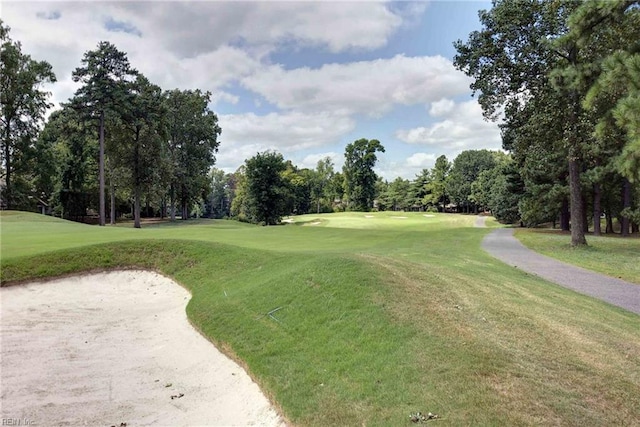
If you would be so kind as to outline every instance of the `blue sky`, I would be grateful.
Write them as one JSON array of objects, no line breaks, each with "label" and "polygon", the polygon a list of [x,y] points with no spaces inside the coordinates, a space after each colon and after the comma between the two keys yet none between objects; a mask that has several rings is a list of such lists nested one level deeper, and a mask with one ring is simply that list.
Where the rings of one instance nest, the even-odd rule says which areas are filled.
[{"label": "blue sky", "polygon": [[451,159],[464,149],[499,149],[501,144],[497,124],[484,121],[478,104],[471,96],[468,77],[453,68],[454,42],[479,29],[478,10],[491,8],[490,2],[454,1],[413,2],[82,2],[21,2],[2,2],[1,18],[12,28],[11,37],[22,42],[24,50],[34,58],[52,63],[59,82],[50,86],[54,103],[65,102],[78,87],[71,79],[71,71],[80,64],[83,53],[94,48],[100,40],[108,40],[127,53],[131,64],[164,89],[201,89],[213,92],[212,110],[218,114],[223,132],[216,166],[231,172],[258,151],[277,150],[300,167],[314,167],[318,159],[330,155],[338,169],[342,166],[345,145],[359,138],[379,139],[387,150],[379,156],[378,173],[390,181],[398,176],[411,179],[424,168],[430,168],[442,153]]}]

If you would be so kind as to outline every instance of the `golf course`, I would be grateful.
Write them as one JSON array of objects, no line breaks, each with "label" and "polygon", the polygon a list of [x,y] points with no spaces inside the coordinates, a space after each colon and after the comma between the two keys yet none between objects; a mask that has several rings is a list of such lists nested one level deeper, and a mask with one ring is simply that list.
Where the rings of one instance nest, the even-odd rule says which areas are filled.
[{"label": "golf course", "polygon": [[[489,217],[484,228],[474,227],[475,215],[410,212],[354,212],[293,216],[283,225],[263,227],[234,221],[205,219],[145,224],[139,230],[126,225],[97,227],[26,212],[4,211],[0,213],[2,288],[25,283],[61,277],[114,270],[152,270],[177,282],[192,294],[185,311],[191,324],[225,354],[245,368],[287,424],[303,426],[412,425],[410,415],[417,412],[438,414],[425,424],[470,426],[510,425],[527,426],[551,425],[640,426],[640,315],[556,285],[501,262],[482,250],[481,241],[492,229],[502,226]],[[515,236],[530,248],[563,261],[638,284],[640,293],[640,238],[591,237],[587,248],[571,249],[568,235],[549,231],[517,230]]]}]

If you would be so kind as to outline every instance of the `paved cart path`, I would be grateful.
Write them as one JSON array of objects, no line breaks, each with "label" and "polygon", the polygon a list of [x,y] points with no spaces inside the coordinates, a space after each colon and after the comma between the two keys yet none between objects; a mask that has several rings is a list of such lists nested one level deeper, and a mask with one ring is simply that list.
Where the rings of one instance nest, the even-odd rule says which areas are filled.
[{"label": "paved cart path", "polygon": [[482,248],[491,255],[507,264],[541,277],[547,280],[580,293],[591,296],[636,313],[640,315],[640,285],[628,282],[568,264],[540,254],[529,249],[513,236],[514,229],[499,228],[486,235],[482,242]]}]

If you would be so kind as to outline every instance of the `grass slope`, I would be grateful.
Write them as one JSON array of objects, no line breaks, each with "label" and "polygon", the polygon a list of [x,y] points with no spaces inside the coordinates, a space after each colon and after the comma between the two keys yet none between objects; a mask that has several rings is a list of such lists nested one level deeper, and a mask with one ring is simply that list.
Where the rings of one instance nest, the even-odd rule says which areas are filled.
[{"label": "grass slope", "polygon": [[[223,350],[241,362],[294,425],[410,425],[408,413],[418,410],[440,414],[443,425],[640,425],[640,317],[550,284],[493,260],[478,248],[486,230],[469,228],[473,217],[410,215],[375,214],[374,218],[353,214],[296,217],[297,225],[257,227],[228,222],[202,222],[191,225],[163,225],[143,230],[90,227],[50,220],[51,232],[32,215],[18,214],[11,219],[2,215],[2,283],[96,269],[136,266],[161,271],[190,289],[194,296],[186,309],[191,322]],[[15,229],[27,230],[33,227],[41,231],[23,241]],[[24,256],[5,255],[21,244]]]}]

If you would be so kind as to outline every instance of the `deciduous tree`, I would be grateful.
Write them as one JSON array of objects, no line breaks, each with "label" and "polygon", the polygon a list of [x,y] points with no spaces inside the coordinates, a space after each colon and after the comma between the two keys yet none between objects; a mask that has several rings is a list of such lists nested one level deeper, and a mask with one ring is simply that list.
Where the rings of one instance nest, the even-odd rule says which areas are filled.
[{"label": "deciduous tree", "polygon": [[[47,61],[35,61],[28,55],[22,52],[21,44],[12,40],[9,35],[10,28],[0,20],[0,88],[0,149],[5,181],[4,200],[8,209],[14,208],[17,200],[20,196],[14,187],[14,180],[24,174],[30,174],[34,172],[29,166],[29,159],[36,154],[35,141],[43,123],[45,111],[51,106],[48,102],[49,93],[42,88],[43,84],[55,82],[56,78],[51,66]],[[26,193],[30,193],[34,188],[25,188]],[[31,194],[22,194],[26,197]],[[32,187],[30,182],[27,187]]]},{"label": "deciduous tree", "polygon": [[138,72],[130,66],[126,53],[118,50],[115,45],[105,41],[101,41],[95,50],[86,52],[81,60],[82,66],[75,69],[72,75],[74,81],[83,84],[76,92],[72,104],[88,117],[99,121],[99,225],[105,225],[105,145],[104,139],[105,116],[111,112],[115,112],[126,103],[128,87],[127,83],[132,81]]},{"label": "deciduous tree", "polygon": [[375,195],[376,174],[373,170],[377,160],[376,152],[385,152],[383,145],[377,140],[360,139],[348,145],[345,150],[345,164],[343,168],[345,183],[345,192],[348,200],[349,208],[358,211],[368,211],[372,208]]}]

